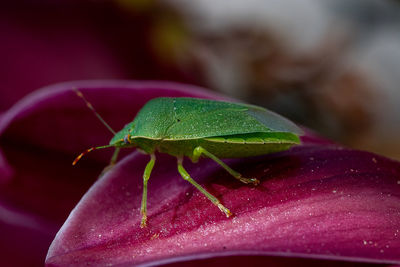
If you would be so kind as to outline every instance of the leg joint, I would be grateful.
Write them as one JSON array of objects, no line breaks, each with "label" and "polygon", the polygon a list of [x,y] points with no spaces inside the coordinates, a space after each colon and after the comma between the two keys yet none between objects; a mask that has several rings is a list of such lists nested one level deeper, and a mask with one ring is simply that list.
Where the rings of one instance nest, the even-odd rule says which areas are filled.
[{"label": "leg joint", "polygon": [[192,178],[190,176],[186,171],[180,163],[178,166],[178,171],[181,175],[184,180],[188,181]]},{"label": "leg joint", "polygon": [[199,146],[197,147],[193,150],[192,160],[195,164],[197,162],[200,157],[204,152],[205,151],[203,147]]}]

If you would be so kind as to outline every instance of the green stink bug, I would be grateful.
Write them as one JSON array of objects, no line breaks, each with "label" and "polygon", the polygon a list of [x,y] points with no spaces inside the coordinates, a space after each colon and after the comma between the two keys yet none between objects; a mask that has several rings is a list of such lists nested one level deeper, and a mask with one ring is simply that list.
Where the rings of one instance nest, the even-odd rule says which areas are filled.
[{"label": "green stink bug", "polygon": [[150,160],[145,168],[143,176],[143,191],[141,207],[142,218],[141,223],[142,228],[146,226],[147,218],[147,184],[156,159],[155,152],[166,153],[176,157],[178,171],[184,180],[188,181],[202,193],[228,217],[232,215],[229,209],[222,205],[218,199],[208,192],[200,185],[192,179],[183,166],[183,158],[186,156],[196,163],[201,156],[210,158],[220,165],[235,178],[244,183],[256,185],[260,182],[255,178],[246,178],[226,165],[220,158],[238,158],[261,155],[285,150],[300,143],[299,137],[302,133],[301,129],[288,120],[264,108],[252,105],[193,98],[171,98],[165,97],[153,99],[146,103],[138,113],[133,121],[129,123],[120,131],[116,133],[101,117],[79,91],[75,90],[78,95],[114,135],[108,145],[89,148],[74,160],[73,165],[85,154],[96,149],[112,147],[116,148],[110,165],[115,164],[120,148],[130,147],[139,149],[146,154],[150,155]]}]

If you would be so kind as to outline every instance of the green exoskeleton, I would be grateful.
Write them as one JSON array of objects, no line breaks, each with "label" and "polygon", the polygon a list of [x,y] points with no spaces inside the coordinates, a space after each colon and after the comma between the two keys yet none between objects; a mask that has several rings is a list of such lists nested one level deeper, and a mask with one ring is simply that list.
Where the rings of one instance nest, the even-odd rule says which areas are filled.
[{"label": "green exoskeleton", "polygon": [[114,165],[120,148],[137,148],[150,156],[150,160],[145,168],[143,176],[143,194],[141,206],[141,212],[142,216],[141,227],[145,227],[147,220],[147,184],[156,159],[155,152],[166,153],[177,158],[177,168],[182,178],[191,183],[228,217],[232,215],[229,209],[222,205],[219,200],[194,181],[182,165],[184,157],[190,158],[193,162],[197,162],[201,156],[210,158],[220,165],[235,178],[246,184],[258,185],[259,181],[255,178],[246,178],[226,165],[220,158],[239,158],[266,154],[286,150],[295,145],[300,143],[299,137],[302,133],[301,129],[288,120],[264,108],[252,105],[193,98],[169,98],[165,97],[152,99],[140,110],[133,121],[129,123],[120,131],[116,133],[109,127],[80,92],[76,90],[77,94],[81,97],[92,110],[115,135],[108,145],[90,148],[77,157],[73,163],[74,165],[85,154],[93,150],[111,147],[116,148],[110,164]]}]

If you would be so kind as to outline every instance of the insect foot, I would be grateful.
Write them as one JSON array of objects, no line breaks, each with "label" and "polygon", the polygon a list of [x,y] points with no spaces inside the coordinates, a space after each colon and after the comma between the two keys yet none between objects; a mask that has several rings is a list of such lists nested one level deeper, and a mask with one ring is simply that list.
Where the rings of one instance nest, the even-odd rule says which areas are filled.
[{"label": "insect foot", "polygon": [[147,216],[146,214],[142,214],[142,217],[140,227],[143,228],[147,227]]},{"label": "insect foot", "polygon": [[219,209],[223,212],[224,212],[227,218],[229,218],[231,215],[232,217],[232,215],[231,211],[220,203],[218,203],[216,204]]},{"label": "insect foot", "polygon": [[257,178],[245,178],[240,175],[238,178],[240,181],[246,184],[254,184],[252,185],[257,186],[261,183],[260,182]]}]

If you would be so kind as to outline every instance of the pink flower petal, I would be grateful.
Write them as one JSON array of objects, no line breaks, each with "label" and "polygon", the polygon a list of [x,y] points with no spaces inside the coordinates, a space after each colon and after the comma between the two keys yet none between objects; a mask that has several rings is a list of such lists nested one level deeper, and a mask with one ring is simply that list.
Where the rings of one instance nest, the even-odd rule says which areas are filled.
[{"label": "pink flower petal", "polygon": [[[321,259],[340,260],[340,263],[354,261],[399,264],[400,163],[369,153],[344,149],[309,132],[303,139],[304,144],[289,151],[267,156],[226,161],[233,167],[247,176],[259,177],[263,184],[255,188],[244,185],[232,178],[213,162],[203,158],[199,164],[184,163],[191,175],[235,213],[235,217],[227,218],[205,198],[178,176],[175,158],[165,155],[158,155],[155,169],[149,183],[149,225],[147,229],[140,229],[141,178],[148,156],[133,153],[121,160],[117,166],[95,183],[74,210],[58,234],[49,251],[46,263],[51,266],[98,264],[176,264],[180,261],[204,262],[208,264],[230,261],[220,256],[240,257],[236,262],[278,262],[282,264],[294,262],[284,257],[302,257],[304,265],[319,263]],[[113,127],[119,129],[130,120],[144,103],[156,96],[188,96],[214,98],[222,98],[195,87],[166,83],[99,81],[95,82],[73,82],[53,86],[28,96],[0,117],[0,139],[4,156],[0,166],[0,173],[12,173],[10,177],[0,184],[1,208],[15,211],[22,216],[37,221],[44,232],[4,221],[0,225],[5,234],[0,243],[1,247],[9,247],[24,254],[30,246],[28,241],[10,244],[17,231],[38,242],[36,248],[42,248],[61,222],[108,162],[111,151],[96,152],[84,159],[73,169],[70,164],[76,155],[88,146],[105,144],[112,137],[70,89],[76,85]],[[16,262],[14,254],[8,253],[3,261]],[[45,252],[39,249],[34,254],[40,257]],[[249,258],[241,255],[254,255]]]},{"label": "pink flower petal", "polygon": [[400,164],[374,154],[346,149],[332,145],[311,145],[306,143],[289,151],[266,156],[229,162],[246,176],[261,178],[262,184],[255,188],[244,185],[232,178],[212,162],[205,160],[196,165],[186,162],[190,174],[235,213],[235,218],[227,218],[201,194],[180,178],[177,172],[175,158],[160,155],[149,185],[149,226],[145,230],[139,227],[140,220],[141,178],[148,157],[136,153],[127,157],[93,186],[70,215],[51,246],[46,261],[47,265],[66,266],[73,264],[114,265],[150,264],[232,255],[269,255],[293,257],[400,264],[400,200]]}]

